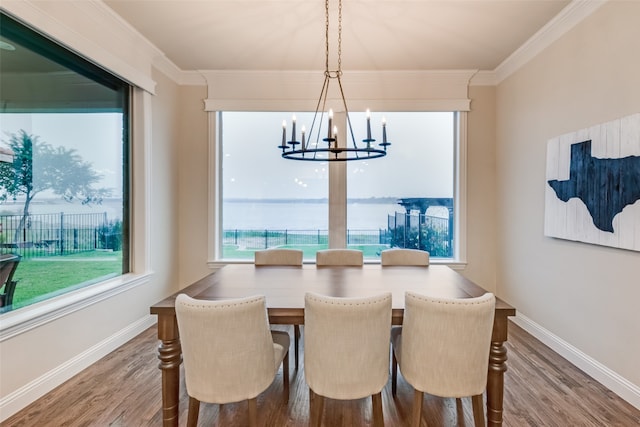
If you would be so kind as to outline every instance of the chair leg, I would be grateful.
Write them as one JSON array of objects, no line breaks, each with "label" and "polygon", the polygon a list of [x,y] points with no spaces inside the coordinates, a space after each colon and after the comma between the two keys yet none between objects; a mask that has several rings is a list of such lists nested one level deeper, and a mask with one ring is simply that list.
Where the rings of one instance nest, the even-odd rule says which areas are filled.
[{"label": "chair leg", "polygon": [[249,423],[250,427],[256,427],[258,426],[257,419],[257,399],[255,396],[254,398],[248,399],[249,421]]},{"label": "chair leg", "polygon": [[283,385],[285,397],[285,402],[288,403],[289,399],[289,390],[290,386],[289,379],[289,354],[288,351],[283,360]]},{"label": "chair leg", "polygon": [[472,403],[475,427],[485,427],[485,419],[483,407],[483,394],[479,394],[472,396]]},{"label": "chair leg", "polygon": [[396,397],[397,389],[397,360],[395,354],[395,353],[392,349],[392,396]]},{"label": "chair leg", "polygon": [[412,414],[412,427],[419,427],[420,425],[422,409],[423,399],[423,392],[422,392],[414,388],[414,394]]},{"label": "chair leg", "polygon": [[196,427],[198,422],[200,402],[199,400],[189,396],[189,403],[188,412],[187,427]]},{"label": "chair leg", "polygon": [[383,411],[382,406],[382,401],[381,392],[372,395],[372,402],[373,424],[374,427],[384,427]]},{"label": "chair leg", "polygon": [[298,325],[294,325],[294,343],[295,363],[295,370],[298,370],[299,362],[298,363],[299,357],[299,346],[300,330],[300,326]]},{"label": "chair leg", "polygon": [[309,388],[309,396],[310,416],[309,425],[312,427],[321,427],[321,423],[324,406],[324,396],[316,394],[313,390]]}]

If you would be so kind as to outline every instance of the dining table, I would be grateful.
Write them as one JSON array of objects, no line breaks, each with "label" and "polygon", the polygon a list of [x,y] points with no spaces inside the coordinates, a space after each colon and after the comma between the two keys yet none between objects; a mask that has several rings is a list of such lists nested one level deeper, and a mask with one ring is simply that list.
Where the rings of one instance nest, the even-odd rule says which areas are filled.
[{"label": "dining table", "polygon": [[[255,266],[251,264],[228,264],[150,307],[151,314],[158,316],[157,331],[159,342],[158,351],[159,365],[162,375],[162,417],[164,426],[177,426],[179,413],[180,365],[182,361],[181,348],[175,309],[175,298],[180,292],[202,300],[219,300],[257,295],[265,295],[269,321],[271,324],[294,325],[304,325],[304,295],[309,292],[336,297],[365,297],[387,292],[392,294],[392,325],[402,325],[405,299],[405,292],[410,291],[433,297],[466,298],[478,297],[487,291],[446,265],[432,264],[426,267],[400,266],[382,266],[378,264],[367,264],[359,267],[331,266],[321,267],[311,263],[300,266]],[[504,344],[507,340],[508,317],[516,315],[516,309],[497,297],[489,357],[486,397],[486,413],[488,426],[502,426],[504,382],[504,374],[507,369],[507,351]]]}]

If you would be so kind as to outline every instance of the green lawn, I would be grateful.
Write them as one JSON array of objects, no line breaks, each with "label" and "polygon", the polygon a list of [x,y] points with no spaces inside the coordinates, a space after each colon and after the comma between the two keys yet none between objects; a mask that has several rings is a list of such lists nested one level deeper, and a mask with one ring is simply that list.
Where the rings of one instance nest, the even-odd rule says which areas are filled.
[{"label": "green lawn", "polygon": [[[13,305],[14,309],[22,307],[53,296],[79,288],[120,274],[122,270],[122,252],[115,252],[94,251],[72,255],[30,258],[22,258],[13,279],[19,281],[14,294]],[[230,259],[253,260],[255,250],[242,250],[232,245],[225,245],[223,249],[224,257]],[[372,259],[379,258],[380,251],[389,247],[385,245],[349,245],[349,248],[363,250],[365,259]],[[281,247],[300,249],[304,250],[304,259],[314,260],[316,251],[326,249],[328,245],[302,245],[296,246],[290,245]]]},{"label": "green lawn", "polygon": [[[238,249],[238,247],[234,245],[224,245],[223,250],[223,256],[228,259],[253,260],[255,249]],[[349,245],[348,249],[357,249],[363,251],[365,259],[379,259],[379,254],[381,250],[388,249],[389,245],[370,245]],[[303,250],[303,259],[315,260],[315,253],[319,250],[327,249],[328,245],[283,245],[277,247],[284,248],[299,249]]]},{"label": "green lawn", "polygon": [[13,300],[13,309],[18,308],[42,300],[45,295],[48,297],[82,287],[100,280],[121,274],[122,268],[122,252],[93,251],[85,253],[63,256],[58,256],[31,258],[23,258],[20,262],[13,278],[18,281]]}]

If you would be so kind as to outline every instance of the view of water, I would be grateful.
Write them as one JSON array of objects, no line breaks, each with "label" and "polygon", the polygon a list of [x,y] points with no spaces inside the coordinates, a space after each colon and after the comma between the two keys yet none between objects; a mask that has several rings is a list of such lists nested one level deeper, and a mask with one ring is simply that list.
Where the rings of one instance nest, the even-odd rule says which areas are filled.
[{"label": "view of water", "polygon": [[[223,229],[282,229],[295,230],[328,229],[328,205],[324,203],[261,202],[246,201],[238,202],[231,202],[227,201],[224,205]],[[374,230],[387,228],[388,215],[404,211],[403,207],[394,203],[348,203],[347,207],[348,229]],[[448,213],[446,208],[430,210],[429,215],[447,217]]]},{"label": "view of water", "polygon": [[[225,201],[224,206],[223,229],[276,229],[303,230],[328,229],[328,205],[324,203],[265,202],[257,201]],[[392,215],[396,212],[404,212],[404,208],[396,203],[347,203],[348,229],[374,230],[387,228],[388,215]],[[121,201],[105,200],[102,204],[87,206],[80,203],[69,203],[59,200],[33,201],[30,210],[32,214],[48,214],[64,212],[68,214],[85,213],[99,213],[106,212],[109,219],[121,219],[122,215]],[[21,214],[24,202],[7,202],[0,204],[0,215],[16,215]],[[446,218],[448,215],[447,208],[429,208],[428,214]]]},{"label": "view of water", "polygon": [[[68,214],[95,213],[101,213],[106,212],[108,220],[122,219],[122,200],[104,200],[101,204],[83,205],[79,202],[70,203],[60,199],[36,200],[30,204],[30,214],[54,214],[62,212]],[[17,201],[15,202],[5,202],[0,205],[0,215],[21,215],[24,205],[24,201]]]}]

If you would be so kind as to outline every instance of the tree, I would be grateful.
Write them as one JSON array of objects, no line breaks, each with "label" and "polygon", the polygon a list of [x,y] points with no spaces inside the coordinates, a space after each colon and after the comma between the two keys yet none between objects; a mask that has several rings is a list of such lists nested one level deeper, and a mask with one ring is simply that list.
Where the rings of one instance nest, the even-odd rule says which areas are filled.
[{"label": "tree", "polygon": [[92,167],[90,163],[83,161],[80,155],[75,150],[62,147],[54,147],[50,144],[42,141],[36,136],[21,130],[16,134],[9,134],[9,140],[4,143],[15,153],[13,163],[5,162],[0,162],[0,201],[4,201],[11,197],[15,200],[18,195],[25,195],[25,201],[21,219],[14,236],[14,242],[17,242],[28,218],[30,205],[34,198],[42,192],[48,190],[68,201],[80,200],[84,204],[101,203],[103,198],[110,194],[109,189],[96,189],[92,186],[102,178]]}]

